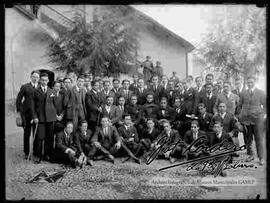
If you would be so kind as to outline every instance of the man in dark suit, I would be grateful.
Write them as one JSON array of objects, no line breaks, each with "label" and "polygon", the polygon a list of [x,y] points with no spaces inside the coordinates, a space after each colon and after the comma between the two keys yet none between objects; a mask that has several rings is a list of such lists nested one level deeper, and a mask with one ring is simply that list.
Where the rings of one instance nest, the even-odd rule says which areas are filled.
[{"label": "man in dark suit", "polygon": [[103,83],[103,87],[104,89],[100,92],[102,104],[105,105],[106,103],[106,99],[109,95],[110,96],[113,98],[113,104],[117,104],[116,103],[115,93],[112,91],[110,91],[110,82],[109,80],[105,80]]},{"label": "man in dark suit", "polygon": [[179,83],[176,83],[174,91],[173,90],[172,100],[173,104],[175,101],[176,96],[178,98],[180,98],[180,100],[183,104],[185,93],[185,89],[184,91],[183,83],[181,82],[177,82]]},{"label": "man in dark suit", "polygon": [[171,108],[172,107],[174,103],[173,99],[175,98],[173,98],[174,94],[173,96],[174,90],[174,82],[173,80],[169,80],[167,86],[167,87],[164,91],[163,97],[164,96],[168,98],[168,104]]},{"label": "man in dark suit", "polygon": [[111,96],[107,96],[106,100],[106,104],[104,105],[102,105],[102,117],[108,117],[110,121],[111,124],[114,125],[118,123],[119,119],[119,111],[115,105],[113,105],[113,97]]},{"label": "man in dark suit", "polygon": [[131,116],[127,114],[124,114],[123,117],[124,125],[118,128],[118,130],[119,134],[122,140],[122,146],[124,150],[129,156],[128,160],[130,158],[134,159],[135,162],[140,164],[141,161],[132,153],[135,153],[138,148],[139,139],[138,134],[136,128],[132,125]]},{"label": "man in dark suit", "polygon": [[239,99],[241,94],[245,89],[243,86],[242,80],[240,78],[236,78],[235,81],[235,88],[236,89],[232,90],[232,94],[233,93],[239,96]]},{"label": "man in dark suit", "polygon": [[146,97],[146,102],[141,108],[141,117],[144,122],[142,123],[146,124],[146,120],[149,118],[153,118],[156,123],[157,115],[158,114],[156,114],[158,106],[154,103],[154,94],[152,92],[148,92]]},{"label": "man in dark suit", "polygon": [[[200,130],[198,121],[195,120],[191,122],[191,126],[190,130],[187,131],[184,136],[184,141],[186,145],[184,148],[185,148],[191,144],[192,142],[196,140],[200,137],[205,137],[206,142],[207,142],[207,138],[205,132],[201,130]],[[207,154],[203,152],[195,153],[187,152],[186,154],[187,160],[188,160],[200,157],[207,155]],[[191,150],[194,152],[199,145],[200,144],[194,144],[196,145],[192,145]],[[185,150],[184,153],[185,155]]]},{"label": "man in dark suit", "polygon": [[[213,128],[213,132],[215,133],[208,133],[207,135],[208,139],[208,143],[209,147],[213,147],[215,145],[220,143],[224,141],[226,141],[230,143],[230,145],[233,145],[233,141],[230,135],[224,131],[223,132],[223,127],[222,122],[218,121],[215,121]],[[224,177],[228,175],[224,172],[226,171],[221,170],[221,171],[220,175]],[[226,156],[229,156],[229,163],[232,163],[232,155],[231,154]],[[216,152],[219,153],[221,152]],[[218,157],[217,159],[219,159]]]},{"label": "man in dark suit", "polygon": [[130,82],[129,80],[125,79],[122,81],[122,87],[119,91],[119,95],[123,96],[125,98],[126,104],[129,104],[130,102],[131,96],[134,94],[133,91],[129,90]]},{"label": "man in dark suit", "polygon": [[199,103],[198,106],[198,113],[199,111],[198,118],[199,126],[201,130],[207,133],[209,131],[210,125],[213,115],[207,112],[206,109],[205,104],[203,103]]},{"label": "man in dark suit", "polygon": [[191,82],[193,82],[189,79],[185,79],[187,80],[184,83],[185,94],[184,95],[184,105],[187,112],[185,112],[189,115],[193,115],[191,114],[195,115],[195,92],[192,86],[191,87]]},{"label": "man in dark suit", "polygon": [[135,91],[136,88],[137,90],[138,86],[138,74],[133,74],[133,83],[129,86],[129,90],[133,92]]},{"label": "man in dark suit", "polygon": [[[164,120],[162,126],[163,124],[163,129],[164,129],[160,134],[153,142],[151,145],[151,151],[156,150],[160,147],[161,147],[161,143],[165,143],[163,147],[170,146],[174,146],[172,145],[176,144],[172,149],[160,154],[159,152],[159,155],[161,155],[165,156],[165,158],[170,160],[171,163],[173,163],[177,160],[175,159],[181,157],[182,151],[182,146],[178,145],[177,143],[179,142],[180,137],[178,131],[171,128],[170,122],[168,120]],[[165,140],[164,141],[164,142],[161,141]]]},{"label": "man in dark suit", "polygon": [[116,128],[118,128],[123,125],[123,122],[122,117],[127,111],[125,101],[126,103],[124,96],[122,96],[120,95],[118,99],[118,105],[116,107],[118,117],[117,121],[119,121],[115,123]]},{"label": "man in dark suit", "polygon": [[144,80],[147,82],[149,82],[150,79],[152,74],[154,73],[154,68],[152,60],[151,62],[151,58],[150,56],[146,56],[146,60],[142,63],[143,67]]},{"label": "man in dark suit", "polygon": [[56,111],[56,119],[57,119],[55,123],[54,124],[54,134],[56,134],[61,131],[65,128],[65,122],[64,118],[65,110],[65,97],[64,93],[60,91],[61,89],[61,85],[59,81],[55,81],[53,85],[54,95],[55,93],[54,102],[54,103]]},{"label": "man in dark suit", "polygon": [[173,107],[175,111],[175,119],[172,123],[173,128],[177,130],[178,130],[179,133],[181,138],[183,138],[185,133],[184,122],[186,118],[186,113],[184,108],[183,103],[179,97],[176,97],[175,100],[174,107]]},{"label": "man in dark suit", "polygon": [[90,150],[89,155],[90,158],[92,159],[99,154],[103,155],[107,158],[108,158],[110,162],[114,163],[115,160],[113,155],[121,148],[121,139],[117,130],[115,127],[110,125],[109,122],[109,118],[104,116],[101,120],[101,127],[97,127],[91,142],[92,142],[94,147]]},{"label": "man in dark suit", "polygon": [[[53,130],[53,124],[56,120],[56,115],[57,115],[55,107],[54,100],[55,95],[54,91],[47,86],[49,80],[47,72],[40,75],[41,86],[35,90],[33,98],[32,107],[34,114],[34,122],[38,124],[37,135],[35,136],[33,153],[38,157],[37,163],[39,164],[44,155],[44,157],[45,160],[50,160],[52,157],[53,145],[54,141]],[[42,154],[43,144],[44,140],[44,154]]]},{"label": "man in dark suit", "polygon": [[216,100],[217,97],[216,96],[213,92],[213,84],[211,83],[206,83],[205,86],[205,90],[204,94],[199,97],[199,99],[198,103],[204,103],[206,107],[206,110],[207,112],[213,114],[217,112],[214,112],[214,107]]},{"label": "man in dark suit", "polygon": [[164,92],[164,90],[163,86],[159,85],[158,82],[158,77],[157,75],[153,75],[152,78],[152,85],[149,86],[148,90],[149,92],[153,92],[154,94],[154,102],[157,104],[159,104],[161,98]]},{"label": "man in dark suit", "polygon": [[138,81],[138,86],[136,89],[135,87],[134,94],[137,95],[137,99],[138,101],[137,100],[138,105],[144,105],[146,101],[146,93],[149,91],[145,88],[144,83],[144,82],[143,78],[139,78]]},{"label": "man in dark suit", "polygon": [[257,153],[259,160],[259,164],[262,165],[264,164],[264,149],[263,138],[264,140],[263,131],[264,127],[263,124],[266,117],[266,97],[265,93],[261,90],[255,87],[255,83],[256,79],[251,76],[247,78],[247,85],[248,89],[243,91],[240,97],[240,107],[241,111],[239,117],[240,122],[245,126],[244,139],[245,143],[247,147],[247,153],[249,156],[246,161],[252,161],[254,158],[254,153],[252,149],[253,136],[255,139]]},{"label": "man in dark suit", "polygon": [[79,152],[78,148],[79,144],[79,140],[78,137],[74,136],[73,131],[73,123],[68,121],[64,130],[57,134],[56,138],[55,155],[56,161],[61,163],[70,164],[74,169],[76,166],[80,166],[83,164],[79,161],[79,157],[83,154]]},{"label": "man in dark suit", "polygon": [[34,91],[37,88],[40,75],[39,71],[32,71],[31,74],[31,81],[21,86],[20,90],[16,99],[16,107],[18,115],[19,116],[21,116],[23,125],[24,132],[23,139],[23,149],[25,156],[25,158],[27,158],[29,153],[29,140],[31,133],[31,129],[33,126],[32,122],[31,122],[34,117],[34,113],[32,107],[32,106]]},{"label": "man in dark suit", "polygon": [[118,91],[119,93],[120,87],[120,80],[116,78],[114,78],[113,81],[113,88],[110,90],[117,96]]},{"label": "man in dark suit", "polygon": [[101,97],[98,91],[99,87],[99,82],[95,80],[93,81],[92,82],[92,87],[91,91],[87,92],[85,97],[85,101],[87,114],[87,119],[89,128],[94,132],[96,127],[99,123],[99,120],[102,112],[101,103]]},{"label": "man in dark suit", "polygon": [[131,118],[133,125],[137,128],[138,123],[139,124],[141,117],[141,108],[137,103],[137,97],[136,95],[132,95],[131,98],[131,103],[127,105],[126,104],[126,109],[127,113],[131,116]]},{"label": "man in dark suit", "polygon": [[167,119],[170,123],[171,122],[175,120],[175,112],[173,108],[168,105],[168,102],[166,97],[163,97],[160,102],[160,106],[156,109],[157,120],[159,121],[163,119]]},{"label": "man in dark suit", "polygon": [[198,107],[197,109],[199,102],[199,98],[202,97],[205,91],[205,89],[203,85],[203,78],[200,76],[199,76],[195,78],[196,87],[194,87],[195,95],[195,114],[198,114]]},{"label": "man in dark suit", "polygon": [[93,136],[92,130],[88,129],[88,124],[86,120],[82,120],[80,123],[79,128],[75,134],[76,140],[78,140],[78,150],[79,154],[83,154],[82,155],[87,157],[87,164],[91,166],[93,166],[93,161],[90,153],[90,156],[89,154],[90,152],[93,147],[92,144],[91,140]]}]

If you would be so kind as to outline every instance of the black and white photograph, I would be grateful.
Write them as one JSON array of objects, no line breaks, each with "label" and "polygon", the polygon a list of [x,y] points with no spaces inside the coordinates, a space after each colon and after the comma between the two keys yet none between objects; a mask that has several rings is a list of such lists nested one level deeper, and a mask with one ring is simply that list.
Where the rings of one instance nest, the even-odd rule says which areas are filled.
[{"label": "black and white photograph", "polygon": [[134,4],[129,5],[83,4],[18,4],[6,5],[4,9],[5,69],[5,200],[173,200],[177,199],[214,200],[267,199],[267,106],[266,13],[266,7],[250,4]]}]

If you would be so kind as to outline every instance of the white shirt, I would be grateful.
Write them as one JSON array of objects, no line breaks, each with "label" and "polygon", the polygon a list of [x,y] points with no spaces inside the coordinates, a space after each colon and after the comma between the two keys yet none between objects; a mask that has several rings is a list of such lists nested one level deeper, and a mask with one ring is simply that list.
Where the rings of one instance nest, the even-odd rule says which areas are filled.
[{"label": "white shirt", "polygon": [[200,92],[202,88],[202,86],[198,87],[197,88],[198,92]]},{"label": "white shirt", "polygon": [[80,90],[78,86],[76,84],[76,89],[78,93]]},{"label": "white shirt", "polygon": [[198,131],[194,134],[193,132],[193,137],[195,141],[198,137]]},{"label": "white shirt", "polygon": [[41,86],[42,90],[42,91],[46,93],[47,91],[47,87],[45,87]]},{"label": "white shirt", "polygon": [[35,87],[33,88],[37,88],[37,84],[35,84],[31,82],[31,85]]},{"label": "white shirt", "polygon": [[207,92],[207,98],[208,96],[210,100],[212,96],[212,91],[209,95]]},{"label": "white shirt", "polygon": [[220,139],[222,135],[222,130],[218,135],[217,133],[217,137]]},{"label": "white shirt", "polygon": [[206,115],[206,111],[202,116],[203,120],[204,119]]},{"label": "white shirt", "polygon": [[93,88],[92,90],[96,95],[97,93]]},{"label": "white shirt", "polygon": [[109,114],[110,112],[111,106],[105,105],[105,109],[106,109]]},{"label": "white shirt", "polygon": [[222,113],[224,114],[219,113],[219,114],[222,118],[223,120],[226,114],[226,112]]}]

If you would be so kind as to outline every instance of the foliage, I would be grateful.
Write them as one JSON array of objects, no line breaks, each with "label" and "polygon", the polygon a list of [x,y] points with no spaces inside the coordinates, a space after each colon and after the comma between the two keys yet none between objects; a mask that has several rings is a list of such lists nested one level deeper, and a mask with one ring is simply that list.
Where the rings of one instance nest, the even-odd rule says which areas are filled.
[{"label": "foliage", "polygon": [[[74,19],[74,25],[71,30],[59,37],[60,38],[50,44],[48,54],[51,61],[56,65],[58,70],[65,70],[69,72],[81,73],[89,71],[95,74],[102,72],[109,75],[122,72],[123,73],[127,73],[132,66],[131,64],[136,60],[136,53],[138,45],[136,28],[127,24],[131,20],[131,16],[123,11],[120,7],[115,6],[109,9],[104,9],[95,14],[92,22],[86,23],[83,15],[79,12],[75,12]],[[120,19],[119,15],[122,15]]]},{"label": "foliage", "polygon": [[211,69],[215,71],[225,73],[229,77],[242,75],[245,76],[256,73],[260,73],[265,68],[266,56],[266,20],[265,9],[252,6],[226,6],[226,12],[219,16],[217,10],[212,23],[213,23],[208,32],[204,37],[201,44],[199,46],[194,52],[195,57],[194,62],[204,66],[207,69]]}]

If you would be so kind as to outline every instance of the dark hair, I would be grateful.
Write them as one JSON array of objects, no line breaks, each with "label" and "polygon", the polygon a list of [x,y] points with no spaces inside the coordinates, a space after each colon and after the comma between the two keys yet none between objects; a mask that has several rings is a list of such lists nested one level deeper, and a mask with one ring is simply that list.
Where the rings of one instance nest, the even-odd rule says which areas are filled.
[{"label": "dark hair", "polygon": [[191,123],[191,125],[194,124],[198,127],[199,127],[199,122],[197,120],[193,120]]},{"label": "dark hair", "polygon": [[120,98],[124,98],[124,99],[126,98],[122,95],[119,95],[118,97],[118,101]]},{"label": "dark hair", "polygon": [[196,82],[198,79],[202,79],[203,81],[203,77],[201,76],[197,76],[195,79]]},{"label": "dark hair", "polygon": [[63,80],[64,83],[66,80],[70,80],[72,83],[72,79],[68,77],[65,77]]},{"label": "dark hair", "polygon": [[48,78],[49,77],[47,73],[43,72],[45,73],[41,73],[40,76],[41,77],[47,77]]},{"label": "dark hair", "polygon": [[219,121],[221,120],[217,120],[214,122],[214,126],[216,124],[220,124],[221,127],[223,127],[223,122]]},{"label": "dark hair", "polygon": [[152,95],[154,98],[154,93],[150,91],[146,93],[146,98],[148,95]]},{"label": "dark hair", "polygon": [[113,82],[118,81],[120,84],[120,80],[116,78],[114,78],[112,82],[115,83]]},{"label": "dark hair", "polygon": [[113,96],[112,95],[108,95],[107,97],[106,95],[106,100],[109,98],[113,98]]},{"label": "dark hair", "polygon": [[205,87],[209,85],[213,87],[213,83],[207,83],[204,85]]},{"label": "dark hair", "polygon": [[130,118],[131,116],[132,115],[125,113],[122,115],[122,119],[124,119],[129,116]]},{"label": "dark hair", "polygon": [[210,76],[210,77],[214,78],[214,75],[212,73],[208,73],[205,77],[206,78]]},{"label": "dark hair", "polygon": [[201,107],[206,108],[206,107],[204,103],[200,103],[199,102],[198,107]]},{"label": "dark hair", "polygon": [[193,82],[193,76],[192,75],[188,75],[187,78],[191,79]]},{"label": "dark hair", "polygon": [[155,77],[159,78],[160,77],[156,74],[154,74],[151,78],[151,80]]},{"label": "dark hair", "polygon": [[79,79],[83,79],[84,81],[85,77],[83,75],[79,75],[77,79],[78,80]]},{"label": "dark hair", "polygon": [[104,80],[103,82],[103,86],[105,83],[109,83],[110,85],[110,81],[108,80]]},{"label": "dark hair", "polygon": [[130,98],[134,97],[138,98],[138,96],[134,94],[132,94]]},{"label": "dark hair", "polygon": [[40,71],[36,70],[33,70],[31,73],[31,77],[34,73],[38,73],[36,74],[40,75]]},{"label": "dark hair", "polygon": [[125,82],[129,82],[129,83],[131,82],[127,79],[124,79],[122,82],[122,86],[124,83]]},{"label": "dark hair", "polygon": [[57,80],[53,82],[53,86],[55,86],[55,84],[59,83],[61,86],[61,82],[58,80]]},{"label": "dark hair", "polygon": [[91,86],[93,86],[97,83],[99,83],[99,81],[98,80],[95,80],[91,81]]},{"label": "dark hair", "polygon": [[83,118],[80,122],[80,126],[82,126],[82,124],[86,123],[88,126],[88,122],[84,119]]}]

